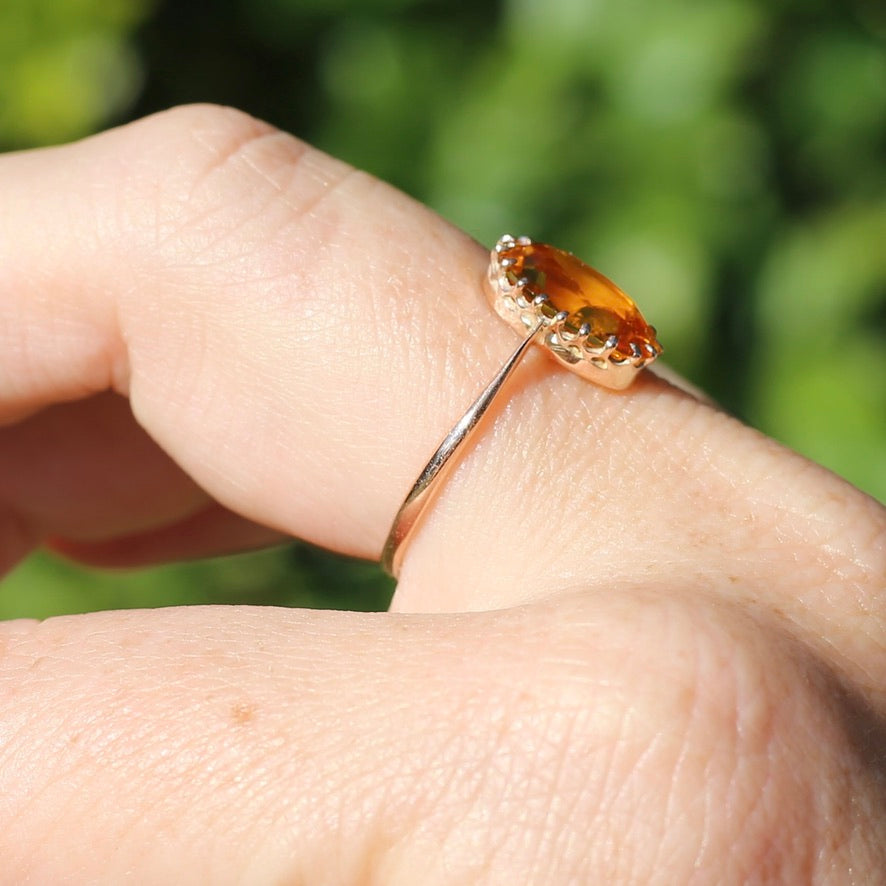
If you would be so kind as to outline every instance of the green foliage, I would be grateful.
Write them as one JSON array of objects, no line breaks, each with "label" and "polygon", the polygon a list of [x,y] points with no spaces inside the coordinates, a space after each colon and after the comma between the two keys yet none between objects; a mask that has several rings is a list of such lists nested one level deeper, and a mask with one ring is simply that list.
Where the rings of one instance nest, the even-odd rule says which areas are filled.
[{"label": "green foliage", "polygon": [[142,80],[140,58],[130,39],[131,32],[148,11],[149,0],[6,0],[0,7],[0,144],[25,147],[70,139],[87,134],[111,115],[126,110],[135,98]]},{"label": "green foliage", "polygon": [[177,564],[130,572],[102,572],[85,570],[43,554],[34,555],[13,572],[0,589],[0,619],[48,616],[98,610],[222,603],[253,604],[374,611],[387,608],[394,585],[374,564],[337,557],[300,542],[289,547],[263,552],[216,558],[185,565]]},{"label": "green foliage", "polygon": [[[863,0],[500,0],[208,0],[154,5],[143,0],[7,0],[0,7],[0,145],[25,146],[64,140],[122,119],[186,100],[212,100],[243,107],[406,189],[488,244],[505,230],[530,233],[577,252],[615,279],[657,320],[670,362],[739,415],[886,500],[886,12]],[[131,603],[196,602],[197,588],[216,588],[206,599],[245,599],[316,605],[383,605],[389,589],[370,568],[345,565],[300,547],[236,562],[170,568],[127,579],[86,578],[41,559],[27,564],[6,584],[0,602],[15,598],[39,612]],[[320,584],[362,587],[369,596],[342,598],[316,591]],[[68,588],[62,599],[38,602],[37,588]]]}]

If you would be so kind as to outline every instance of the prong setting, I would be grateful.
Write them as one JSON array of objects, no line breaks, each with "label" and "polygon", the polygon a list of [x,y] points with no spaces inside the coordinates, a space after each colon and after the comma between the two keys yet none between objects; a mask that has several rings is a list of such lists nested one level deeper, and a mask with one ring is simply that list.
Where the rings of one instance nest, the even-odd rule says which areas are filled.
[{"label": "prong setting", "polygon": [[644,326],[652,339],[635,338],[628,323],[620,333],[608,332],[605,337],[580,315],[571,316],[567,310],[558,310],[548,293],[535,291],[537,273],[532,277],[522,271],[522,262],[508,253],[532,245],[533,241],[527,236],[516,237],[506,234],[499,239],[492,252],[489,273],[491,301],[498,314],[517,330],[524,332],[542,322],[543,330],[538,340],[562,363],[574,371],[611,388],[626,388],[637,371],[652,362],[661,352],[653,327]]}]

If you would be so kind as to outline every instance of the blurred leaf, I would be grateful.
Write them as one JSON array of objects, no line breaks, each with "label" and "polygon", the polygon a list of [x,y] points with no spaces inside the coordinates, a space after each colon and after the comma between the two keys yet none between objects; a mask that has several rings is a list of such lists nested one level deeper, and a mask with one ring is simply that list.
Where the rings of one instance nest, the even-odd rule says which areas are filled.
[{"label": "blurred leaf", "polygon": [[145,0],[112,0],[104,3],[97,0],[13,0],[0,6],[0,143],[17,146],[52,143],[85,135],[128,106],[137,94],[141,81],[140,61],[128,42],[131,31],[146,13],[150,4]]},{"label": "blurred leaf", "polygon": [[802,454],[824,465],[886,503],[886,450],[883,443],[886,438],[886,348],[862,334],[841,352],[805,350],[775,354],[760,374],[758,404],[755,415],[761,427]]},{"label": "blurred leaf", "polygon": [[816,348],[842,349],[860,333],[867,317],[875,313],[886,297],[886,197],[881,200],[829,212],[809,222],[790,225],[774,243],[771,253],[762,268],[759,309],[766,353],[774,347],[793,343],[805,349],[812,342]]},{"label": "blurred leaf", "polygon": [[84,569],[45,553],[34,555],[10,574],[0,586],[0,619],[27,617],[45,618],[52,615],[101,610],[218,603],[235,604],[256,604],[379,611],[388,607],[394,583],[377,565],[338,557],[300,542],[287,548],[137,570],[97,571]]},{"label": "blurred leaf", "polygon": [[762,276],[759,307],[761,326],[759,356],[755,364],[755,403],[752,414],[760,427],[808,456],[821,462],[886,501],[886,332],[875,320],[886,315],[886,199],[876,205],[854,207],[827,215],[806,226],[797,226],[776,243]]}]

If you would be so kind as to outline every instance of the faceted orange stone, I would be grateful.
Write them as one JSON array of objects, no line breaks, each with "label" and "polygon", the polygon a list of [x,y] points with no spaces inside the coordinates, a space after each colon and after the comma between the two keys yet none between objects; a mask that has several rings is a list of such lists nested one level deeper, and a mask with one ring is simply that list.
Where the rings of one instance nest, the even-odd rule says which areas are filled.
[{"label": "faceted orange stone", "polygon": [[509,283],[519,285],[528,301],[544,293],[555,312],[565,311],[569,315],[563,326],[567,332],[577,333],[585,323],[591,328],[587,343],[593,347],[601,347],[612,335],[618,339],[612,356],[617,360],[636,358],[639,354],[645,359],[653,359],[661,350],[654,328],[647,323],[631,298],[606,277],[570,253],[542,243],[517,244],[502,250],[499,256]]}]

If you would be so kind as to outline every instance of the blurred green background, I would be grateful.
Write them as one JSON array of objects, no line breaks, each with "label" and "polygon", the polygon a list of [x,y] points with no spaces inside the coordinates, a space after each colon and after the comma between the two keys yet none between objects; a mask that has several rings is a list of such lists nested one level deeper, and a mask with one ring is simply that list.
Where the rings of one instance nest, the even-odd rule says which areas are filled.
[{"label": "blurred green background", "polygon": [[[669,362],[745,420],[843,475],[883,501],[886,495],[886,5],[875,0],[420,0],[0,0],[0,148],[13,149],[62,142],[182,101],[232,103],[404,188],[487,244],[504,231],[524,232],[578,252],[633,293],[659,326]],[[286,549],[126,574],[94,574],[37,554],[0,584],[0,616],[37,615],[114,607],[219,601],[368,609],[385,607],[392,587],[373,564],[344,561],[299,543]]]}]

